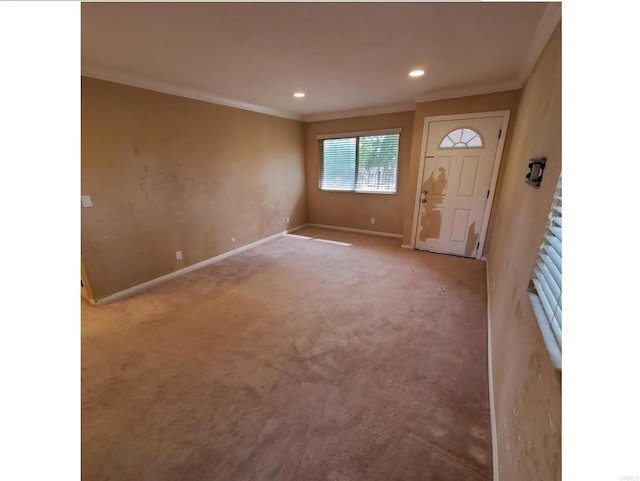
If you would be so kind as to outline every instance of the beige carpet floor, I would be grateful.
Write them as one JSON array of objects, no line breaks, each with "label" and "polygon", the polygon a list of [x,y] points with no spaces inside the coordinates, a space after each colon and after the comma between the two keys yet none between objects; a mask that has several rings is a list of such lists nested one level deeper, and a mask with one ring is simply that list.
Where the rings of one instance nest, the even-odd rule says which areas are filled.
[{"label": "beige carpet floor", "polygon": [[[484,264],[480,261],[401,249],[399,240],[306,227],[294,236],[285,236],[121,301],[97,307],[82,303],[82,480],[87,481],[117,480],[248,481],[455,481],[492,479],[487,375],[486,288]],[[349,245],[321,242],[316,239],[335,240]]]}]

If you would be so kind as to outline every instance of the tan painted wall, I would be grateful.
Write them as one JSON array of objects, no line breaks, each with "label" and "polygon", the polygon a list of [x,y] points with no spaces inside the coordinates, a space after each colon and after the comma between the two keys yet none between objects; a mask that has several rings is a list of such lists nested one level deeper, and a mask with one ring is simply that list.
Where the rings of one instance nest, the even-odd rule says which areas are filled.
[{"label": "tan painted wall", "polygon": [[82,260],[81,258],[80,269],[81,267],[81,297],[90,303],[95,303],[95,299],[94,299],[90,284],[87,277]]},{"label": "tan painted wall", "polygon": [[[414,112],[404,112],[325,121],[310,122],[305,124],[305,147],[307,186],[307,206],[308,222],[343,227],[398,234],[402,234],[404,211],[404,198],[409,187],[409,162],[411,150]],[[381,129],[401,128],[398,165],[398,192],[394,194],[370,194],[346,192],[326,192],[319,189],[318,184],[320,161],[320,147],[316,136],[322,134],[352,132]],[[376,219],[376,225],[369,224],[372,217]]]},{"label": "tan painted wall", "polygon": [[[499,474],[501,480],[561,480],[561,380],[550,361],[527,294],[527,288],[561,168],[561,34],[559,26],[551,38],[523,90],[511,147],[505,167],[501,192],[496,204],[492,244],[488,254],[491,343],[498,444]],[[547,163],[542,184],[538,189],[525,184],[528,159],[546,155]]]},{"label": "tan painted wall", "polygon": [[[516,115],[521,90],[516,90],[497,93],[417,103],[413,125],[414,129],[409,170],[408,187],[404,200],[403,244],[410,245],[413,225],[413,219],[415,206],[418,201],[416,197],[416,190],[420,166],[425,118],[433,116],[507,110],[511,110],[511,118],[508,128],[508,132],[505,142],[504,152],[508,152],[511,140],[514,119]],[[496,196],[500,191],[503,168],[501,167],[496,188]],[[488,252],[491,240],[489,233],[485,241],[484,252]],[[491,220],[488,231],[490,233]]]},{"label": "tan painted wall", "polygon": [[[82,81],[82,131],[81,170],[82,192],[91,196],[94,207],[82,209],[82,257],[96,300],[266,237],[306,222],[303,134],[303,123],[84,77]],[[174,257],[177,250],[182,250],[183,258],[180,262]],[[284,222],[289,215],[290,225]]]}]

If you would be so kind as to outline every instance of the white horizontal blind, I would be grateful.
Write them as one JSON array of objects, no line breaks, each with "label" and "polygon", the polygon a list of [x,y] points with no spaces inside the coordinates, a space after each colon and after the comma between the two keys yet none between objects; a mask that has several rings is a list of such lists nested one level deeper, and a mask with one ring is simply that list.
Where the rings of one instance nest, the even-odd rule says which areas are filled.
[{"label": "white horizontal blind", "polygon": [[[545,340],[550,351],[561,352],[562,342],[562,197],[561,176],[560,176],[554,197],[549,218],[543,237],[543,241],[538,253],[532,278],[533,292],[537,295],[541,308],[537,309],[536,315],[541,318],[544,314],[544,319],[538,322],[546,322],[547,326],[541,326]],[[554,336],[544,336],[545,328],[550,331]],[[548,345],[553,342],[556,345]]]},{"label": "white horizontal blind", "polygon": [[339,138],[327,139],[322,140],[322,159],[320,170],[319,186],[321,190],[334,191],[348,191],[378,193],[395,193],[397,189],[397,184],[399,133]]},{"label": "white horizontal blind", "polygon": [[323,141],[323,160],[321,164],[320,181],[320,188],[324,190],[353,191],[355,188],[356,156],[356,138],[343,138],[339,139],[328,139]]},{"label": "white horizontal blind", "polygon": [[363,137],[359,137],[358,163],[356,191],[363,192],[396,192],[397,188],[398,155],[399,139],[399,134],[394,134],[390,135],[380,135]]}]

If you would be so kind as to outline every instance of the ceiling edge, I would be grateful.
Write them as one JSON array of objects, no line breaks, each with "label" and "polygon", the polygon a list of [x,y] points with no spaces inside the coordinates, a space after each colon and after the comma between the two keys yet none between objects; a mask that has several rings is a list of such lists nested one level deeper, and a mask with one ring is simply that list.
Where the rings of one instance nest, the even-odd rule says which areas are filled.
[{"label": "ceiling edge", "polygon": [[519,72],[516,80],[492,84],[479,87],[469,87],[445,89],[432,92],[427,92],[415,98],[416,102],[434,101],[468,96],[488,94],[511,90],[515,90],[523,88],[528,78],[543,50],[561,18],[561,2],[552,2],[547,5],[541,17],[531,42],[527,57]]},{"label": "ceiling edge", "polygon": [[210,94],[206,92],[177,86],[168,83],[157,81],[134,75],[114,71],[110,69],[92,65],[82,65],[81,74],[84,76],[131,86],[178,96],[245,110],[299,121],[303,120],[301,115],[260,106],[225,98]]},{"label": "ceiling edge", "polygon": [[548,4],[543,13],[535,33],[530,44],[528,55],[519,73],[520,87],[524,86],[536,63],[559,22],[561,18],[561,2],[554,2]]},{"label": "ceiling edge", "polygon": [[432,92],[425,93],[420,96],[415,98],[415,103],[430,101],[442,100],[479,95],[483,95],[519,89],[524,85],[519,81],[500,82],[480,87],[464,87],[460,88],[444,89]]},{"label": "ceiling edge", "polygon": [[415,102],[404,102],[404,103],[385,106],[345,111],[305,115],[302,119],[305,122],[310,122],[358,117],[391,113],[410,111],[415,110]]},{"label": "ceiling edge", "polygon": [[544,11],[532,40],[526,60],[521,69],[516,81],[503,82],[482,87],[469,87],[445,89],[432,92],[427,92],[415,98],[413,102],[408,102],[386,106],[344,111],[304,115],[296,114],[213,95],[203,91],[181,87],[135,75],[115,71],[111,69],[89,64],[83,64],[81,74],[85,76],[178,96],[293,120],[309,122],[366,116],[415,110],[415,103],[494,93],[522,88],[561,18],[561,2],[553,2],[548,4]]}]

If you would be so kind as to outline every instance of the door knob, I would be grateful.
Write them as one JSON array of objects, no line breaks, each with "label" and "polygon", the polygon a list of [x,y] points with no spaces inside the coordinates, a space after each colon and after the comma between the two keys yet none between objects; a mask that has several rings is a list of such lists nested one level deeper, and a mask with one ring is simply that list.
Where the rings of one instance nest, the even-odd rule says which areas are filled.
[{"label": "door knob", "polygon": [[424,204],[428,201],[426,200],[428,199],[424,198],[420,201]]}]

